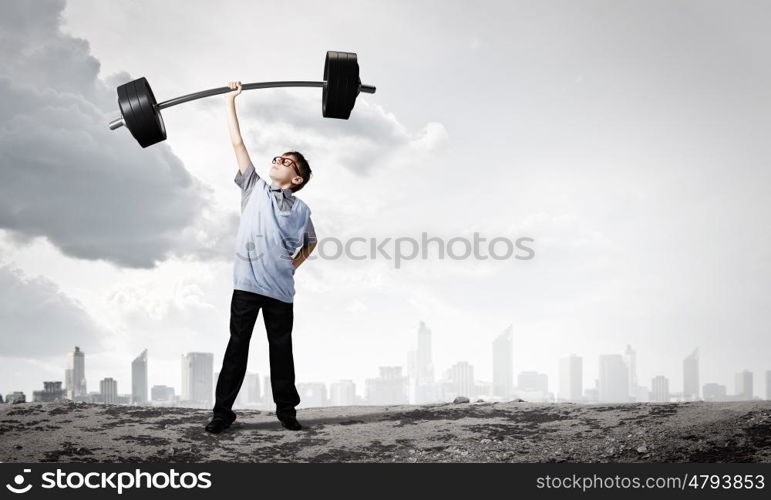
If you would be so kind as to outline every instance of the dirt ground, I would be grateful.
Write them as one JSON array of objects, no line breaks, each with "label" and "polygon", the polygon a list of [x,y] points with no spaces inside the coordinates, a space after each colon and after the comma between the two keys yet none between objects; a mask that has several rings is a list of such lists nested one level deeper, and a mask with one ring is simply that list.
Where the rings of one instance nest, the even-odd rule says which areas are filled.
[{"label": "dirt ground", "polygon": [[203,430],[211,415],[210,410],[65,403],[25,403],[0,405],[0,462],[436,462],[771,462],[771,401],[724,402],[596,404],[505,402],[385,406],[355,406],[297,409],[297,417],[305,429],[295,432],[284,429],[271,411],[237,410],[238,420],[223,433],[215,436]]}]

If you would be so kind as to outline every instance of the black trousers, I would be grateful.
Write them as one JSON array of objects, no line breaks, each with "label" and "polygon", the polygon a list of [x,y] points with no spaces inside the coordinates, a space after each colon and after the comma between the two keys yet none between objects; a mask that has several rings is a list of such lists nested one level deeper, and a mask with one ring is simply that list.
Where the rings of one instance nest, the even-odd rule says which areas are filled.
[{"label": "black trousers", "polygon": [[231,304],[230,327],[230,337],[225,353],[215,392],[216,401],[213,410],[214,414],[233,420],[235,416],[232,407],[242,385],[246,370],[250,340],[257,317],[261,307],[269,345],[270,373],[273,399],[276,406],[276,416],[280,419],[291,416],[296,416],[295,406],[301,402],[295,384],[295,377],[293,360],[291,335],[293,324],[293,303],[287,303],[274,298],[255,293],[234,289]]}]

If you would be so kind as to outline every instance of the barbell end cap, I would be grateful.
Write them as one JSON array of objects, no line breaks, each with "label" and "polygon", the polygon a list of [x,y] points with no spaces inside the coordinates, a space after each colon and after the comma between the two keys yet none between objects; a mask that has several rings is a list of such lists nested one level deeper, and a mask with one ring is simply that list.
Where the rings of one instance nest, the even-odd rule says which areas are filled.
[{"label": "barbell end cap", "polygon": [[362,84],[360,86],[360,92],[374,94],[376,91],[376,87],[374,86]]},{"label": "barbell end cap", "polygon": [[123,126],[125,126],[125,122],[122,116],[113,120],[109,123],[109,126],[110,130],[114,130]]}]

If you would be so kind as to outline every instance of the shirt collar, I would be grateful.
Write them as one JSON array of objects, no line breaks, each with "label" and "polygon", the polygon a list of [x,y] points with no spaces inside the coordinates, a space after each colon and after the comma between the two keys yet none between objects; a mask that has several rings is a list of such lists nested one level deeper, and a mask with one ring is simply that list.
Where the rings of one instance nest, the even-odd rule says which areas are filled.
[{"label": "shirt collar", "polygon": [[292,199],[293,197],[293,193],[291,189],[292,188],[281,188],[274,183],[271,183],[270,190],[277,193],[280,192],[283,196],[284,198],[288,199]]}]

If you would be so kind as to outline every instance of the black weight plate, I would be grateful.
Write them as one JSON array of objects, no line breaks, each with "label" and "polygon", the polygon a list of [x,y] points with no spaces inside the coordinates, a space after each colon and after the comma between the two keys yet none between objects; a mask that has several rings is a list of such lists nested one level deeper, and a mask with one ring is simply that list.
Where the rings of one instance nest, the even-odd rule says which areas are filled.
[{"label": "black weight plate", "polygon": [[329,83],[328,79],[330,59],[331,55],[330,51],[328,51],[325,57],[324,71],[323,74],[324,86],[322,90],[322,115],[327,118],[328,114],[329,106],[328,97],[329,93],[328,89]]},{"label": "black weight plate", "polygon": [[141,128],[142,130],[142,111],[133,100],[134,90],[134,82],[131,81],[118,87],[118,94],[120,97],[120,105],[124,120],[126,121],[126,126],[137,141],[140,141],[142,137]]},{"label": "black weight plate", "polygon": [[142,112],[135,97],[134,86],[135,82],[131,81],[119,87],[119,104],[127,127],[134,137],[140,144],[144,142],[143,135],[143,121]]},{"label": "black weight plate", "polygon": [[325,65],[326,92],[324,96],[323,108],[324,116],[333,118],[348,119],[355,100],[358,83],[358,66],[355,53],[329,51]]},{"label": "black weight plate", "polygon": [[159,115],[157,110],[153,105],[155,100],[149,85],[145,77],[134,81],[134,88],[137,100],[142,111],[143,123],[145,123],[144,132],[144,141],[141,147],[146,147],[161,141],[165,139],[165,129],[158,119]]},{"label": "black weight plate", "polygon": [[333,52],[330,60],[329,83],[328,104],[330,107],[328,111],[328,116],[334,118],[340,118],[344,113],[346,67],[343,53],[339,52]]},{"label": "black weight plate", "polygon": [[345,70],[343,84],[344,89],[341,95],[343,99],[341,103],[343,107],[340,116],[341,118],[348,119],[355,103],[356,93],[359,77],[359,71],[356,54],[352,53],[345,53],[343,59],[344,66]]},{"label": "black weight plate", "polygon": [[152,141],[153,130],[156,126],[153,118],[142,108],[138,94],[138,81],[134,80],[127,88],[127,93],[134,115],[136,122],[136,129],[137,134],[135,136],[137,140],[143,148],[147,147]]},{"label": "black weight plate", "polygon": [[127,88],[127,93],[134,112],[135,118],[138,118],[138,133],[137,140],[143,148],[150,146],[165,139],[165,130],[162,124],[159,123],[157,112],[153,107],[151,101],[154,101],[148,82],[145,78],[141,78],[132,82]]},{"label": "black weight plate", "polygon": [[135,132],[134,132],[137,121],[134,117],[134,113],[127,94],[127,88],[131,82],[121,85],[117,88],[119,109],[124,120],[126,126],[135,137]]},{"label": "black weight plate", "polygon": [[143,116],[149,120],[152,119],[154,126],[150,128],[148,120],[147,135],[147,146],[160,142],[166,139],[166,133],[164,124],[160,112],[156,106],[157,102],[148,81],[144,77],[135,82],[135,86],[136,94],[143,112]]},{"label": "black weight plate", "polygon": [[338,112],[339,104],[339,53],[335,51],[328,51],[325,62],[325,69],[324,73],[325,85],[323,96],[323,113],[325,117],[336,117]]}]

